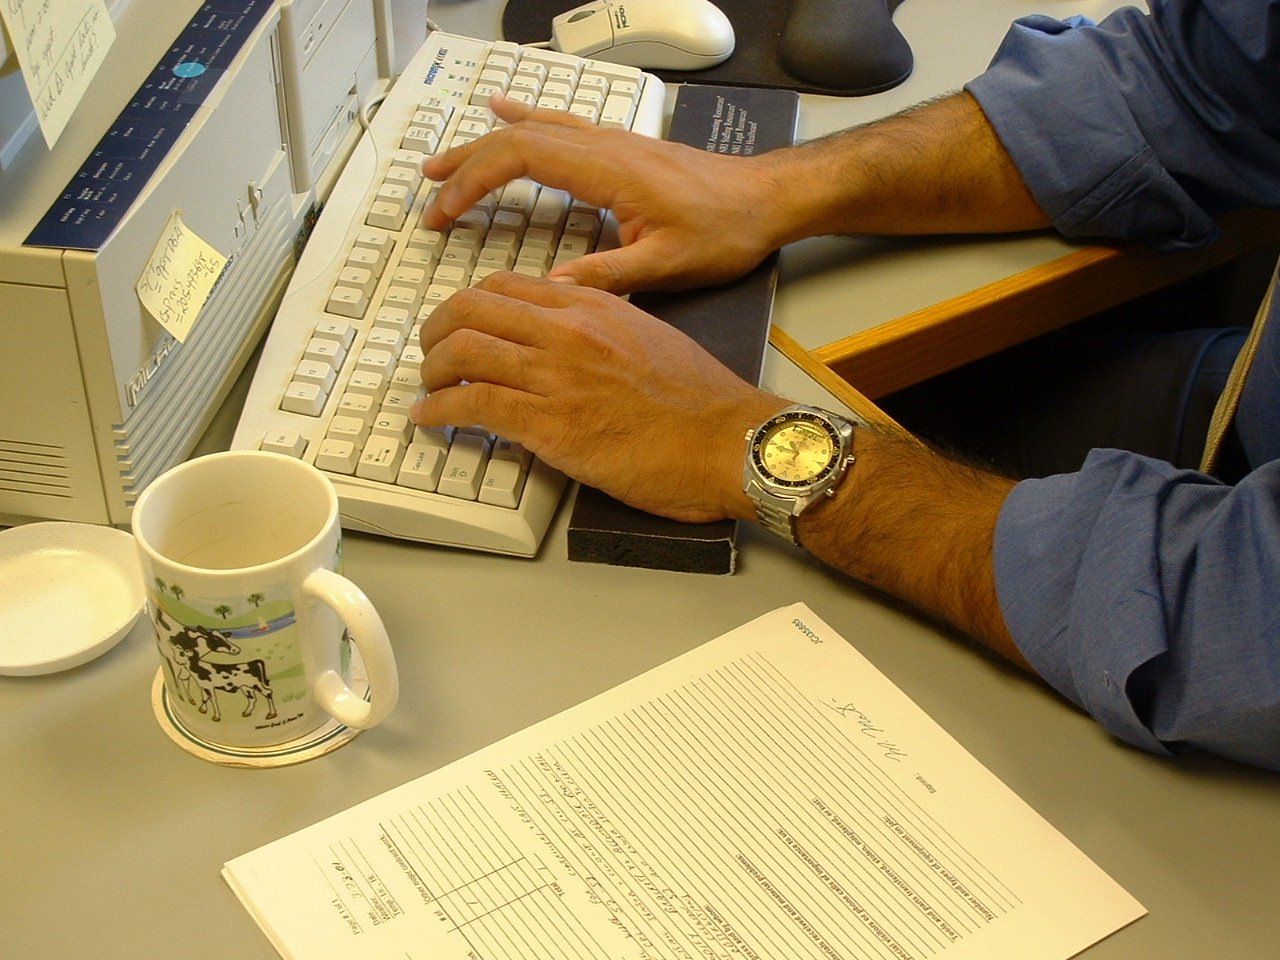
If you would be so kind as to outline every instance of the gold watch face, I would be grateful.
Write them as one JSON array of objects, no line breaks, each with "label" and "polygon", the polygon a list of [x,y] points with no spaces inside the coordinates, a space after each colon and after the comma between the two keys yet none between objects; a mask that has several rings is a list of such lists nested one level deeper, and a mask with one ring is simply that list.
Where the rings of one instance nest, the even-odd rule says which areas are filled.
[{"label": "gold watch face", "polygon": [[808,486],[818,481],[837,465],[839,453],[839,437],[826,421],[818,417],[802,413],[782,415],[762,429],[752,452],[761,471],[773,481],[785,486]]}]

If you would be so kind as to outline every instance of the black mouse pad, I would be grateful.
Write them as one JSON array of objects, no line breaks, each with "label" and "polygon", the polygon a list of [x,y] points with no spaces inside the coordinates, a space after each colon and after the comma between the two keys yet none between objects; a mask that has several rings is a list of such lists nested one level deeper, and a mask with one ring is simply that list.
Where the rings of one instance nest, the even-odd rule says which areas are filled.
[{"label": "black mouse pad", "polygon": [[[666,81],[738,86],[774,87],[827,95],[856,96],[879,92],[905,79],[906,73],[887,84],[867,89],[843,90],[817,86],[800,80],[787,73],[778,60],[778,45],[792,8],[791,0],[715,0],[716,5],[733,24],[736,40],[734,54],[722,64],[705,70],[695,71],[649,70]],[[545,42],[551,39],[551,20],[559,14],[583,4],[584,0],[509,0],[504,10],[502,26],[504,39],[519,43]],[[884,0],[890,15],[904,0]]]}]

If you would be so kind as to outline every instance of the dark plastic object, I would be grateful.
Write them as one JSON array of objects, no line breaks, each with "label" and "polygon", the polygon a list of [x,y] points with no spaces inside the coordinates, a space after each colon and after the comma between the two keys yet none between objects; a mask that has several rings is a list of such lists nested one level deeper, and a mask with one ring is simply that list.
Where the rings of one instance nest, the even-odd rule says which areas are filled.
[{"label": "dark plastic object", "polygon": [[892,14],[902,0],[794,0],[791,13],[781,38],[778,53],[781,66],[798,79],[823,87],[844,92],[872,93],[890,88],[902,82],[913,70],[913,55],[908,43],[892,22]]}]

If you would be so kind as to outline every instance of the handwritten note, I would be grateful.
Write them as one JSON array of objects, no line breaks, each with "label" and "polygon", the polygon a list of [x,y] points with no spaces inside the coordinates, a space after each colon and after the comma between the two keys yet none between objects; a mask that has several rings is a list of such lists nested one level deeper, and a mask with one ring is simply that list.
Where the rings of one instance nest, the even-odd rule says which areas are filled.
[{"label": "handwritten note", "polygon": [[224,876],[283,956],[296,960],[342,960],[354,956],[442,960],[730,960],[734,958],[910,960],[1064,960],[1143,913],[1141,907],[964,751],[808,608],[798,605],[775,611],[624,685],[462,760],[226,864]]},{"label": "handwritten note", "polygon": [[115,38],[114,27],[103,0],[1,0],[0,14],[24,77],[42,131],[49,148],[54,145],[65,128]]},{"label": "handwritten note", "polygon": [[207,299],[222,273],[227,261],[223,255],[186,226],[176,211],[170,218],[136,287],[138,295],[144,307],[162,326],[180,342],[184,342],[192,330]]}]

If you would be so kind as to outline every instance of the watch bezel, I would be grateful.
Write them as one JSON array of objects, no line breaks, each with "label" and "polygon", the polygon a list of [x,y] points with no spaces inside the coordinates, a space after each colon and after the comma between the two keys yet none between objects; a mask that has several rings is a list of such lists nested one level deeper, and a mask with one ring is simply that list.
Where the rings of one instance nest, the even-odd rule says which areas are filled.
[{"label": "watch bezel", "polygon": [[[822,484],[842,467],[844,440],[836,426],[828,416],[805,409],[789,409],[780,412],[755,429],[752,436],[749,453],[753,469],[761,481],[788,493],[807,490]],[[762,452],[768,437],[774,433],[774,428],[780,425],[801,421],[816,426],[830,439],[833,453],[825,467],[813,477],[802,480],[789,480],[779,477],[768,468],[763,459]]]}]

